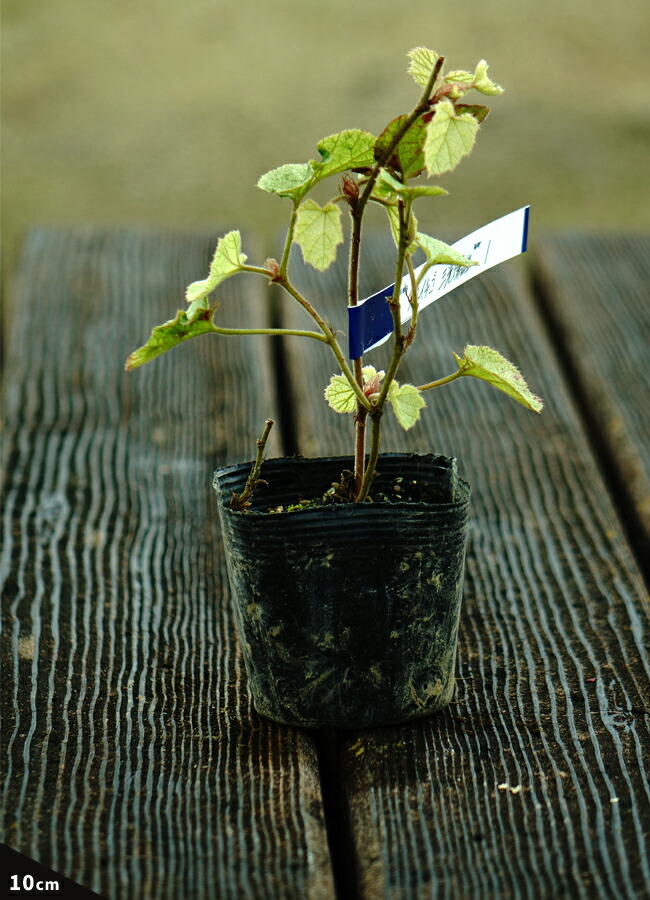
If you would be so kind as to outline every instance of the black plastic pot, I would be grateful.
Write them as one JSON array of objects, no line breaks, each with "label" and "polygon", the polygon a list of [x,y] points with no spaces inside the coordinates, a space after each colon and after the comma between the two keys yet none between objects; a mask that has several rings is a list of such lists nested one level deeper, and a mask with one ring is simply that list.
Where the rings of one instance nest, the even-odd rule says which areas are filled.
[{"label": "black plastic pot", "polygon": [[417,454],[385,454],[380,457],[374,491],[390,490],[395,477],[429,483],[436,502],[382,502],[338,505],[269,514],[263,510],[322,495],[352,461],[344,458],[266,460],[262,474],[269,487],[258,486],[251,511],[237,513],[228,507],[234,490],[241,494],[252,464],[248,463],[219,469],[214,475],[229,575],[244,658],[256,711],[281,723],[312,727],[361,727],[394,723],[430,714],[448,704],[453,694],[458,623],[462,592],[465,544],[470,488],[456,473],[455,459]]}]

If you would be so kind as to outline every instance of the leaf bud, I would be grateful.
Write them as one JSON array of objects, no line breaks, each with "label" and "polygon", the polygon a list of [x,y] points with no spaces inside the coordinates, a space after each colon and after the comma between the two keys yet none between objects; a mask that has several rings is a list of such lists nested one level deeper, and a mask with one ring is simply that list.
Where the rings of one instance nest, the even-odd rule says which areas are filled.
[{"label": "leaf bud", "polygon": [[268,271],[269,275],[269,280],[272,282],[278,281],[281,276],[281,272],[279,263],[273,258],[268,258],[265,263],[265,267]]},{"label": "leaf bud", "polygon": [[357,183],[349,174],[344,174],[341,183],[341,192],[345,197],[350,205],[354,206],[359,196],[359,188]]}]

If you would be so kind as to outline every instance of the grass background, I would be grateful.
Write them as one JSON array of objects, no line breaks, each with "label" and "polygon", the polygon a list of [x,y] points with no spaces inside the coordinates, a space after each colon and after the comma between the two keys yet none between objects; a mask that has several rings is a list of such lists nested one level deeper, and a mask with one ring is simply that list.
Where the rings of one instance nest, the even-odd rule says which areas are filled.
[{"label": "grass background", "polygon": [[319,138],[351,126],[378,133],[390,118],[413,107],[418,92],[406,71],[406,53],[412,46],[427,45],[446,55],[448,68],[472,68],[481,57],[489,60],[491,76],[507,89],[500,98],[485,98],[494,110],[483,127],[473,156],[439,182],[452,193],[415,208],[423,227],[458,236],[528,202],[533,206],[532,228],[647,229],[650,224],[648,153],[650,142],[650,4],[645,0],[625,0],[616,6],[587,0],[478,0],[389,2],[385,0],[236,0],[148,0],[2,0],[3,129],[2,134],[2,233],[5,277],[13,264],[21,235],[31,223],[153,223],[165,226],[239,227],[271,242],[285,223],[290,204],[256,189],[258,176],[279,164],[313,159]]}]

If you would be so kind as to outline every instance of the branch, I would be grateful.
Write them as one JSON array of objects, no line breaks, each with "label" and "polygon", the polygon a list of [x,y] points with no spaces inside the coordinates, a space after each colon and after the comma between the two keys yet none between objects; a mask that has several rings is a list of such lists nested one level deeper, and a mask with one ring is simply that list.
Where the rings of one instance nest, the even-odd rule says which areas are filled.
[{"label": "branch", "polygon": [[242,494],[233,493],[230,503],[230,508],[237,511],[243,511],[251,505],[250,501],[253,495],[254,490],[260,478],[261,469],[264,459],[264,451],[270,431],[274,424],[274,420],[268,419],[265,423],[265,427],[261,438],[257,440],[257,451],[256,458]]}]

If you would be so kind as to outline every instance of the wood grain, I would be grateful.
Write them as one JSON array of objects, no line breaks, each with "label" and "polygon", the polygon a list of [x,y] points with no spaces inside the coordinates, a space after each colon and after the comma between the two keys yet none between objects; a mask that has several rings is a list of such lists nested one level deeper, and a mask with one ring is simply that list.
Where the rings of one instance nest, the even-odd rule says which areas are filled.
[{"label": "wood grain", "polygon": [[629,536],[638,550],[646,576],[650,577],[650,380],[648,353],[650,343],[650,306],[648,302],[650,279],[650,235],[595,235],[567,234],[547,237],[539,241],[535,252],[537,276],[541,287],[545,312],[558,337],[569,377],[587,411],[591,432],[612,482],[621,511],[629,525]]},{"label": "wood grain", "polygon": [[[185,285],[206,273],[215,235],[183,235],[150,231],[37,231],[27,241],[16,283],[16,319],[7,361],[3,539],[2,758],[3,841],[108,898],[330,898],[333,892],[314,744],[308,735],[264,721],[251,710],[238,644],[234,634],[211,479],[215,464],[250,458],[265,418],[276,413],[268,344],[264,341],[202,338],[129,375],[120,372],[126,355],[147,337],[151,328],[182,306]],[[223,287],[223,322],[258,325],[267,317],[256,284],[232,281]]]},{"label": "wood grain", "polygon": [[[522,271],[521,259],[484,274],[424,311],[404,379],[420,384],[455,371],[451,350],[460,353],[467,342],[495,346],[522,369],[532,389],[546,399],[546,410],[537,417],[485,384],[469,378],[428,394],[422,423],[407,433],[387,428],[385,448],[440,452],[459,457],[459,469],[474,486],[459,653],[458,686],[454,703],[441,714],[411,725],[341,735],[337,766],[346,791],[359,896],[366,898],[488,897],[492,898],[645,897],[650,883],[650,778],[650,649],[648,598],[573,400],[566,387]],[[335,367],[324,354],[307,353],[302,345],[286,342],[295,377],[301,445],[308,455],[352,452],[351,417],[324,411],[319,396]],[[346,330],[344,273],[340,267],[319,284],[307,268],[296,279],[342,332]],[[392,281],[386,262],[391,246],[378,242],[365,254],[364,296]],[[388,354],[383,348],[367,355],[365,362],[385,368]]]}]

